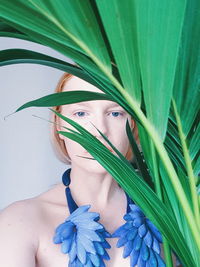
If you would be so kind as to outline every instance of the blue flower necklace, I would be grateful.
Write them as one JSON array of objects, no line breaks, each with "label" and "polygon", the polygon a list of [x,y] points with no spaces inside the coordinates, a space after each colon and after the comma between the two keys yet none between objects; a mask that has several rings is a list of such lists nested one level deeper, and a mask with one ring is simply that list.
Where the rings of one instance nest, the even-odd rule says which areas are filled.
[{"label": "blue flower necklace", "polygon": [[130,256],[130,266],[145,267],[164,267],[165,265],[160,255],[160,244],[162,240],[161,234],[149,219],[147,219],[141,210],[130,198],[127,194],[127,212],[123,217],[126,223],[121,226],[111,235],[98,220],[100,219],[99,213],[88,211],[91,205],[85,205],[78,207],[73,198],[69,187],[70,181],[70,168],[64,172],[62,179],[63,183],[66,187],[65,191],[70,213],[69,217],[65,221],[56,228],[53,240],[54,244],[61,244],[61,251],[65,254],[69,253],[69,262],[68,267],[106,267],[104,260],[109,260],[110,258],[106,250],[106,249],[112,248],[105,238],[120,237],[117,243],[117,247],[121,247],[124,246],[123,255],[124,258]]}]

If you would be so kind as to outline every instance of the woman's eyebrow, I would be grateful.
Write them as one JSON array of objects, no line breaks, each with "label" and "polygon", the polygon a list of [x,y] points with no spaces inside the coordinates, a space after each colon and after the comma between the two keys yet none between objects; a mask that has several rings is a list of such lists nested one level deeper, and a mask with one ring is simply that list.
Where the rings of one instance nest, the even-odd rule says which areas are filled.
[{"label": "woman's eyebrow", "polygon": [[[90,101],[86,102],[88,103],[82,102],[74,103],[73,106],[91,106]],[[106,105],[104,106],[107,108],[117,107],[121,107],[118,103],[112,102],[114,103],[109,103]],[[93,104],[94,106],[94,103]]]}]

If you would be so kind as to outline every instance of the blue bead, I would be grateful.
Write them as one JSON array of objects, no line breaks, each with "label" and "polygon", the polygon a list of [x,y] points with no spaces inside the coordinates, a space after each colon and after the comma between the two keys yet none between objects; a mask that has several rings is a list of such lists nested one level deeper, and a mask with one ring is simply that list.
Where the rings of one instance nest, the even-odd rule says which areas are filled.
[{"label": "blue bead", "polygon": [[131,211],[129,214],[132,218],[133,219],[141,217],[144,217],[143,214],[139,213],[141,212],[137,212],[133,211],[135,212]]},{"label": "blue bead", "polygon": [[141,248],[142,240],[138,234],[134,240],[133,245],[134,250],[136,250],[136,251],[140,249]]},{"label": "blue bead", "polygon": [[166,265],[161,257],[161,256],[156,253],[155,254],[158,264],[158,267],[165,267]]},{"label": "blue bead", "polygon": [[105,263],[102,261],[101,260],[100,265],[99,267],[106,267]]},{"label": "blue bead", "polygon": [[147,234],[147,229],[145,225],[146,224],[142,224],[138,229],[138,233],[141,238],[144,236],[145,236],[146,232]]},{"label": "blue bead", "polygon": [[65,223],[60,224],[56,229],[55,232],[58,233],[62,232],[64,229],[65,231],[65,229],[68,224],[69,223],[70,225],[73,223],[69,222],[63,222]]},{"label": "blue bead", "polygon": [[73,222],[73,219],[82,214],[87,212],[91,206],[92,205],[84,205],[79,207],[74,211],[74,212],[70,214],[66,221],[66,222],[70,221]]},{"label": "blue bead", "polygon": [[95,254],[96,252],[94,245],[92,241],[86,238],[83,238],[85,237],[81,235],[77,235],[77,242],[81,242],[87,252],[89,252]]},{"label": "blue bead", "polygon": [[65,229],[63,229],[62,233],[60,233],[62,237],[62,239],[67,239],[73,236],[74,232],[76,229],[74,225],[74,224],[70,225],[66,225]]},{"label": "blue bead", "polygon": [[[111,238],[112,236],[110,233],[105,230],[105,228],[103,228],[102,235],[104,238]],[[100,231],[101,231],[101,230],[100,229]]]},{"label": "blue bead", "polygon": [[100,238],[98,234],[94,231],[89,229],[81,228],[79,228],[78,231],[78,233],[84,236],[92,241],[102,241],[103,238]]},{"label": "blue bead", "polygon": [[130,214],[126,214],[123,216],[124,220],[128,221],[132,221],[133,220]]},{"label": "blue bead", "polygon": [[72,241],[72,243],[69,253],[70,262],[73,262],[75,259],[77,255],[76,250],[77,252],[77,249],[75,239]]},{"label": "blue bead", "polygon": [[131,229],[133,227],[133,223],[134,222],[130,221],[126,223],[125,222],[124,227],[126,229]]},{"label": "blue bead", "polygon": [[112,237],[119,237],[125,235],[129,230],[124,227],[124,225],[123,225],[117,229],[112,235]]},{"label": "blue bead", "polygon": [[133,250],[130,255],[130,265],[131,267],[135,267],[135,266],[137,263],[139,255],[139,251],[137,251]]},{"label": "blue bead", "polygon": [[[78,216],[74,217],[72,221],[73,221],[74,224],[85,222],[91,221],[95,220],[95,219],[98,215],[97,213],[93,212],[85,212],[83,213]],[[103,227],[104,226],[100,227],[103,228]]]},{"label": "blue bead", "polygon": [[126,236],[122,236],[124,237],[121,237],[118,241],[116,245],[118,248],[121,247],[128,241]]},{"label": "blue bead", "polygon": [[83,264],[78,260],[80,259],[76,259],[74,263],[75,264],[74,267],[83,267]]},{"label": "blue bead", "polygon": [[72,168],[68,169],[63,173],[62,177],[62,181],[65,186],[68,186],[70,183],[70,175],[71,169]]},{"label": "blue bead", "polygon": [[110,244],[105,240],[104,242],[101,242],[101,245],[105,248],[109,248],[107,249],[111,248]]},{"label": "blue bead", "polygon": [[86,263],[86,251],[81,242],[77,242],[77,256],[80,261],[83,265]]},{"label": "blue bead", "polygon": [[129,208],[130,207],[132,211],[141,213],[144,217],[144,215],[142,211],[139,206],[138,206],[135,204],[129,204]]},{"label": "blue bead", "polygon": [[96,250],[96,251],[99,255],[103,255],[105,250],[104,249],[101,244],[100,242],[94,242],[94,246]]},{"label": "blue bead", "polygon": [[110,256],[108,254],[106,250],[104,251],[104,255],[102,255],[102,258],[106,260],[110,260]]},{"label": "blue bead", "polygon": [[143,240],[141,248],[141,255],[143,260],[146,261],[147,261],[147,259],[149,258],[150,252],[149,254],[149,249],[146,245],[144,241],[145,240]]},{"label": "blue bead", "polygon": [[158,254],[160,254],[160,245],[157,239],[154,237],[153,240],[153,246],[152,247],[154,251]]},{"label": "blue bead", "polygon": [[98,223],[94,221],[83,221],[81,222],[82,221],[76,223],[77,225],[77,227],[85,228],[91,230],[95,231],[99,229],[102,229],[102,226]]},{"label": "blue bead", "polygon": [[95,254],[94,256],[94,254],[90,254],[90,259],[94,266],[99,267],[100,265],[100,261],[99,256]]},{"label": "blue bead", "polygon": [[64,240],[61,246],[61,249],[62,253],[66,254],[67,253],[70,251],[72,242],[72,239],[66,239],[68,240]]},{"label": "blue bead", "polygon": [[141,252],[140,252],[137,263],[137,267],[145,267],[146,265],[146,261],[144,261],[142,257]]},{"label": "blue bead", "polygon": [[56,244],[58,244],[62,242],[60,235],[55,235],[53,238],[53,242]]},{"label": "blue bead", "polygon": [[144,220],[142,217],[137,217],[139,218],[135,218],[133,222],[133,225],[138,228],[138,227],[142,225],[140,224],[143,224]]},{"label": "blue bead", "polygon": [[127,238],[129,241],[134,239],[138,232],[137,228],[136,228],[129,230],[129,231],[127,235]]},{"label": "blue bead", "polygon": [[144,238],[143,238],[146,244],[150,249],[152,245],[152,240],[153,242],[152,237],[152,236],[150,232],[151,231],[148,231]]},{"label": "blue bead", "polygon": [[89,254],[90,253],[87,253],[86,260],[86,262],[85,267],[93,267],[93,265],[90,259]]},{"label": "blue bead", "polygon": [[146,219],[146,222],[149,228],[153,234],[160,243],[162,242],[162,238],[161,234],[153,223],[148,219]]},{"label": "blue bead", "polygon": [[152,266],[157,267],[158,266],[157,261],[155,254],[151,248],[150,250],[150,256],[148,260],[149,266]]},{"label": "blue bead", "polygon": [[124,258],[128,257],[131,253],[133,249],[133,240],[129,241],[125,244],[123,254],[123,258]]}]

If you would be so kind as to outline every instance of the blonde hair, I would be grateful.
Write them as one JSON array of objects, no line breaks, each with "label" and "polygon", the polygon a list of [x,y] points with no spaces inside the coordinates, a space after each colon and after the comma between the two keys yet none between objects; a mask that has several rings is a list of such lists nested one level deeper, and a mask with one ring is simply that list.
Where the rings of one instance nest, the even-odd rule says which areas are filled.
[{"label": "blonde hair", "polygon": [[[64,140],[60,138],[59,134],[57,132],[58,117],[53,111],[52,114],[51,121],[55,122],[52,124],[51,125],[51,141],[56,155],[60,160],[66,164],[70,164],[71,163],[71,159],[69,157],[65,144]],[[55,93],[59,93],[63,91],[63,88],[66,82],[74,76],[75,75],[73,75],[69,73],[64,73],[61,77],[56,87],[55,92]],[[129,145],[129,148],[125,156],[128,160],[131,160],[133,156],[131,147]],[[60,113],[61,111],[61,106],[56,106],[52,108],[52,109]],[[134,134],[134,128],[132,131],[133,131]]]}]

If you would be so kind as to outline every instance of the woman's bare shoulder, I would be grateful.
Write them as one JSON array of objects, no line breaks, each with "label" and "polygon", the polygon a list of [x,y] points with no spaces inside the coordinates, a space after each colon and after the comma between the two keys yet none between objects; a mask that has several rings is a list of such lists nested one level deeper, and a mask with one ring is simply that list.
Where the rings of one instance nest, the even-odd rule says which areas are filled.
[{"label": "woman's bare shoulder", "polygon": [[9,205],[0,212],[0,215],[1,221],[4,220],[11,221],[15,222],[15,224],[18,222],[25,224],[35,224],[42,214],[49,211],[49,209],[57,207],[64,207],[62,206],[67,204],[64,197],[64,193],[60,195],[60,186],[56,185],[56,186],[49,190],[44,192],[39,195],[38,196],[22,200],[16,201]]},{"label": "woman's bare shoulder", "polygon": [[[11,204],[1,211],[0,216],[0,237],[1,235],[0,244],[1,255],[0,258],[0,265],[5,266],[6,262],[10,266],[34,266],[35,256],[38,246],[38,237],[35,233],[36,225],[34,225],[36,210],[32,204],[33,200],[24,200],[20,201],[17,201]],[[12,253],[12,257],[10,257],[10,253]]]},{"label": "woman's bare shoulder", "polygon": [[4,208],[0,213],[0,229],[1,234],[6,233],[7,233],[7,238],[5,234],[5,238],[9,239],[9,236],[13,236],[13,238],[21,235],[21,239],[26,239],[32,241],[32,245],[36,247],[37,247],[37,239],[35,234],[33,239],[33,232],[36,225],[37,220],[38,216],[38,206],[37,202],[33,199],[28,199],[24,200],[17,201]]},{"label": "woman's bare shoulder", "polygon": [[[23,200],[17,201],[9,205],[0,212],[0,232],[1,240],[0,245],[10,242],[14,239],[22,242],[27,245],[30,245],[35,251],[38,247],[39,240],[41,232],[45,227],[46,223],[46,227],[58,216],[60,212],[62,214],[63,207],[62,203],[62,199],[59,199],[59,195],[57,191],[57,186],[35,197]],[[3,237],[6,240],[2,240]]]},{"label": "woman's bare shoulder", "polygon": [[9,205],[0,212],[0,221],[3,222],[7,221],[9,226],[12,224],[22,223],[31,222],[31,220],[29,219],[33,218],[36,212],[36,204],[34,200],[30,199],[25,199],[27,200],[23,200],[17,201]]},{"label": "woman's bare shoulder", "polygon": [[17,201],[12,203],[6,207],[0,212],[0,216],[1,220],[6,220],[15,223],[16,226],[16,223],[27,224],[35,223],[35,219],[39,217],[37,216],[40,212],[40,210],[42,207],[42,201],[40,200],[40,196],[37,196],[37,197],[21,200]]},{"label": "woman's bare shoulder", "polygon": [[[44,225],[48,226],[48,222],[49,218],[48,214],[53,210],[53,203],[50,197],[49,193],[45,192],[44,193],[36,197],[24,200],[17,201],[9,205],[0,212],[0,251],[2,252],[0,256],[0,266],[22,266],[20,267],[31,266],[29,267],[35,266],[35,261],[39,246],[41,235],[48,227],[45,228]],[[12,258],[10,256],[12,252]]]}]

